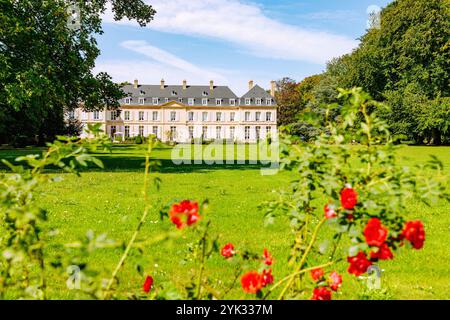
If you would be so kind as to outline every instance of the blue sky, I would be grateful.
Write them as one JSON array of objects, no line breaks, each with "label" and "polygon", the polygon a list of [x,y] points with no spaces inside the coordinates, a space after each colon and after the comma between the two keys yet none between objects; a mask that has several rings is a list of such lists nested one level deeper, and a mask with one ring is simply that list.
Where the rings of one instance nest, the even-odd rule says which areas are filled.
[{"label": "blue sky", "polygon": [[102,54],[97,61],[96,71],[107,71],[117,82],[138,80],[142,83],[151,84],[159,83],[161,77],[171,84],[180,84],[185,79],[191,84],[206,84],[212,79],[219,85],[228,85],[238,94],[243,94],[246,90],[248,80],[253,80],[267,89],[271,80],[289,77],[299,81],[305,77],[323,71],[326,62],[333,57],[349,52],[358,45],[358,38],[365,33],[367,22],[367,8],[374,5],[384,8],[391,0],[262,0],[256,1],[234,0],[152,0],[147,2],[153,5],[158,12],[154,20],[146,28],[140,28],[135,22],[127,21],[115,22],[108,11],[104,17],[104,35],[97,37]]}]

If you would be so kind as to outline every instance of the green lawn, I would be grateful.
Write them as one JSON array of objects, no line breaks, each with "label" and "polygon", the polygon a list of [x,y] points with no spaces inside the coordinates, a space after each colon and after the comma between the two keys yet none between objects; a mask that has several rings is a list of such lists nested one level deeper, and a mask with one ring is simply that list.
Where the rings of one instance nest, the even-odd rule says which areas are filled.
[{"label": "green lawn", "polygon": [[[175,199],[209,199],[213,232],[219,233],[221,245],[231,241],[236,247],[260,251],[267,246],[276,259],[273,269],[276,279],[285,276],[288,269],[285,264],[292,239],[287,221],[280,220],[274,225],[264,228],[262,215],[257,208],[260,203],[275,197],[277,191],[287,185],[291,178],[289,173],[283,172],[269,176],[261,175],[259,166],[253,164],[227,165],[190,165],[176,166],[170,161],[171,149],[163,148],[154,151],[153,158],[161,160],[162,167],[155,175],[162,179],[161,191],[150,196],[152,200],[165,204]],[[59,231],[54,240],[65,244],[78,239],[91,229],[98,233],[107,233],[110,238],[124,241],[129,239],[142,213],[144,204],[141,195],[143,175],[144,148],[134,146],[116,146],[112,155],[100,155],[106,166],[105,171],[95,170],[82,173],[81,177],[62,173],[64,180],[43,187],[38,196],[39,205],[48,210],[49,218],[47,229],[55,228]],[[393,261],[382,262],[384,297],[395,299],[448,299],[450,284],[449,268],[450,218],[449,214],[450,204],[440,203],[431,208],[412,201],[406,214],[410,219],[421,219],[425,225],[427,236],[425,248],[420,251],[401,249]],[[169,281],[180,284],[189,279],[195,266],[191,262],[183,259],[191,241],[189,233],[171,243],[145,247],[145,271],[155,276],[155,283]],[[450,147],[403,147],[399,153],[407,158],[401,164],[410,165],[426,161],[429,154],[434,154],[444,161],[448,173],[450,166]],[[360,299],[364,285],[345,273],[346,263],[337,265],[337,270],[344,274],[344,283],[340,294],[333,297],[337,299]],[[121,281],[120,288],[123,293],[139,292],[143,280],[134,269],[133,257],[120,275]],[[121,250],[105,250],[94,253],[91,261],[106,277],[118,261]],[[207,273],[211,278],[229,282],[232,277],[232,269],[230,264],[217,255],[207,262]],[[163,230],[174,228],[168,221],[159,222],[159,214],[156,210],[150,216],[140,236],[140,240],[149,239]],[[51,293],[51,298],[60,299],[77,297],[74,292],[65,289],[64,277],[53,276],[50,281],[55,289]],[[19,155],[37,151],[36,150],[0,150],[0,158],[13,159]],[[246,297],[238,287],[229,297],[238,299]]]}]

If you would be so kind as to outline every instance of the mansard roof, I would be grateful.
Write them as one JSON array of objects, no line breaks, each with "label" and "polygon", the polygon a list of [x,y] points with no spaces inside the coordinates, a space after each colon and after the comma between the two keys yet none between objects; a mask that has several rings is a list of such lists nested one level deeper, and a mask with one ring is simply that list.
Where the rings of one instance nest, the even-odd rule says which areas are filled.
[{"label": "mansard roof", "polygon": [[[163,90],[160,85],[139,85],[136,90],[133,85],[125,85],[122,89],[132,97],[141,97],[150,98],[152,97],[167,98],[220,98],[237,99],[238,97],[231,90],[228,86],[215,86],[211,91],[209,86],[187,86],[185,90],[182,85],[165,85]],[[206,91],[207,96],[202,95]],[[173,96],[172,91],[177,94]]]},{"label": "mansard roof", "polygon": [[269,93],[258,85],[256,85],[246,93],[242,98],[243,99],[253,99],[258,98],[265,99],[274,98]]}]

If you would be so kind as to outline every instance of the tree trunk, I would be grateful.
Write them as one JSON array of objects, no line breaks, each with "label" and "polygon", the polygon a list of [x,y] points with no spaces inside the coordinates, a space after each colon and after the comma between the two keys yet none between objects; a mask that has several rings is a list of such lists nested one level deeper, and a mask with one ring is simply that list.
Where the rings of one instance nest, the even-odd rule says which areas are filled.
[{"label": "tree trunk", "polygon": [[438,146],[442,144],[442,140],[441,133],[439,129],[433,129],[432,132],[432,138],[430,144]]}]

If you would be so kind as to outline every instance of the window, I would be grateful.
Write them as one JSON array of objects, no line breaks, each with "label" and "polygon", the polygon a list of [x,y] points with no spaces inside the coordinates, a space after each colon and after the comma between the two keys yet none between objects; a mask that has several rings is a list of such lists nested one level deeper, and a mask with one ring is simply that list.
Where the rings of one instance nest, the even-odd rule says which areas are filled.
[{"label": "window", "polygon": [[219,126],[217,126],[216,129],[216,139],[219,139],[217,140],[221,139],[221,134],[222,128]]},{"label": "window", "polygon": [[235,137],[235,127],[230,127],[230,139],[234,139]]},{"label": "window", "polygon": [[188,105],[193,106],[194,104],[194,99],[193,98],[189,98],[188,101]]},{"label": "window", "polygon": [[268,126],[266,128],[266,137],[269,136],[270,136],[271,132],[271,128],[272,127]]},{"label": "window", "polygon": [[208,99],[207,98],[203,98],[202,100],[202,104],[203,106],[207,106],[208,104]]},{"label": "window", "polygon": [[170,121],[176,121],[176,113],[177,112],[174,111],[170,112]]},{"label": "window", "polygon": [[75,112],[74,110],[70,110],[68,113],[68,116],[70,120],[74,120],[75,118]]},{"label": "window", "polygon": [[93,114],[93,119],[95,120],[99,120],[100,118],[100,112],[98,111],[94,111]]},{"label": "window", "polygon": [[222,113],[221,112],[217,112],[216,115],[216,121],[218,122],[222,121]]},{"label": "window", "polygon": [[130,136],[130,126],[125,126],[124,130],[125,132],[124,131],[125,138],[129,138]]},{"label": "window", "polygon": [[139,111],[139,121],[144,121],[144,111]]},{"label": "window", "polygon": [[174,126],[170,127],[170,141],[174,141],[176,138],[177,133],[176,128],[177,127]]},{"label": "window", "polygon": [[139,136],[143,137],[144,135],[144,126],[139,126],[139,134],[138,132]]},{"label": "window", "polygon": [[179,103],[183,103],[183,98],[179,98],[178,101]]},{"label": "window", "polygon": [[272,99],[266,99],[266,105],[272,105]]},{"label": "window", "polygon": [[236,104],[236,99],[230,99],[230,104],[231,106],[235,106]]},{"label": "window", "polygon": [[222,104],[222,99],[216,99],[216,106],[221,106]]},{"label": "window", "polygon": [[250,105],[251,103],[251,99],[247,98],[246,100],[245,98],[245,103],[246,105]]},{"label": "window", "polygon": [[235,120],[235,112],[231,112],[230,115],[230,122],[234,122]]},{"label": "window", "polygon": [[189,139],[191,139],[191,141],[194,137],[194,128],[195,127],[191,126],[188,128],[189,134]]},{"label": "window", "polygon": [[261,104],[262,106],[262,99],[256,99],[256,105],[260,106]]},{"label": "window", "polygon": [[173,96],[177,96],[177,92],[176,91],[172,91],[171,94]]},{"label": "window", "polygon": [[169,98],[165,98],[165,103],[168,103],[169,102]]},{"label": "window", "polygon": [[204,140],[208,139],[208,135],[207,132],[208,134],[208,129],[205,125],[203,128],[202,126],[202,137]]},{"label": "window", "polygon": [[266,112],[266,121],[271,121],[272,117],[272,113],[270,112]]},{"label": "window", "polygon": [[139,103],[140,105],[144,105],[145,103],[145,98],[139,98]]},{"label": "window", "polygon": [[245,128],[245,140],[249,140],[250,138],[250,128],[251,127],[247,126]]},{"label": "window", "polygon": [[131,103],[131,98],[125,98],[125,103],[126,105],[130,105]]},{"label": "window", "polygon": [[189,112],[188,115],[188,121],[194,121],[194,112]]},{"label": "window", "polygon": [[154,121],[158,121],[158,112],[157,111],[153,111],[152,114],[152,120]]},{"label": "window", "polygon": [[152,99],[153,105],[158,105],[159,101],[159,99],[158,98],[154,98]]},{"label": "window", "polygon": [[111,119],[112,121],[116,121],[118,117],[118,112],[116,109],[115,111],[111,111]]},{"label": "window", "polygon": [[246,122],[250,121],[250,112],[245,112],[245,121],[248,121]]},{"label": "window", "polygon": [[208,96],[208,93],[205,91],[204,90],[202,94],[204,97]]},{"label": "window", "polygon": [[202,115],[202,121],[204,122],[208,121],[208,112],[203,112]]},{"label": "window", "polygon": [[261,127],[257,126],[255,129],[256,140],[260,140],[261,134]]},{"label": "window", "polygon": [[116,126],[111,126],[110,133],[112,138],[113,137],[114,139],[116,132]]},{"label": "window", "polygon": [[145,94],[145,92],[141,90],[140,93],[141,96],[144,96]]},{"label": "window", "polygon": [[130,111],[125,111],[124,114],[124,120],[129,121],[130,119]]},{"label": "window", "polygon": [[261,119],[261,112],[256,112],[255,117],[255,121],[260,121]]},{"label": "window", "polygon": [[153,126],[152,129],[152,134],[156,137],[158,137],[158,126]]}]

